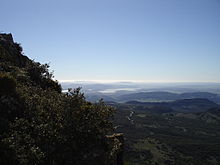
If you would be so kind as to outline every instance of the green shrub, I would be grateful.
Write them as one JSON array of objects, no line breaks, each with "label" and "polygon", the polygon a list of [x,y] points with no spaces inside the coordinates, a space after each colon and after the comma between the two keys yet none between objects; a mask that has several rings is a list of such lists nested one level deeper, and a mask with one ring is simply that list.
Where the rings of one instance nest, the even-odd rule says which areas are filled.
[{"label": "green shrub", "polygon": [[0,94],[3,95],[9,95],[15,93],[16,87],[16,80],[12,77],[9,75],[5,73],[0,73]]}]

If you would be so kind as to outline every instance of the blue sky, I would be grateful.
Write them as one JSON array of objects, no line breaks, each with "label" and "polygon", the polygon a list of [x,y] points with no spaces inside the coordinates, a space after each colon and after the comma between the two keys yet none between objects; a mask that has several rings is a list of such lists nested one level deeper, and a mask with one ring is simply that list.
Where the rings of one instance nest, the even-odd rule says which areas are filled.
[{"label": "blue sky", "polygon": [[51,68],[55,74],[55,78],[59,80],[114,80],[119,81],[123,80],[157,82],[220,82],[220,0],[31,0],[0,0],[0,31],[12,33],[16,41],[22,44],[25,55],[42,63],[46,63],[50,62]]}]

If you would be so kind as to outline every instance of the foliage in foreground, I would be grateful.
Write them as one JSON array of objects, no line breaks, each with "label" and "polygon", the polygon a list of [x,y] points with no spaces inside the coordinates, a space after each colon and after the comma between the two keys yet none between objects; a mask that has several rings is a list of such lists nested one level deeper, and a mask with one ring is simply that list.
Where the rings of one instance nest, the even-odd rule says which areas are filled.
[{"label": "foliage in foreground", "polygon": [[115,110],[105,105],[102,101],[94,104],[86,101],[84,95],[77,89],[66,94],[61,93],[61,86],[51,78],[54,78],[48,69],[48,64],[42,65],[33,61],[22,55],[22,48],[17,44],[10,40],[0,40],[0,154],[0,164],[33,165],[46,165],[72,164],[76,165],[97,164],[110,164],[115,153],[112,152],[116,146],[107,140],[106,135],[112,132],[112,128],[111,118]]}]

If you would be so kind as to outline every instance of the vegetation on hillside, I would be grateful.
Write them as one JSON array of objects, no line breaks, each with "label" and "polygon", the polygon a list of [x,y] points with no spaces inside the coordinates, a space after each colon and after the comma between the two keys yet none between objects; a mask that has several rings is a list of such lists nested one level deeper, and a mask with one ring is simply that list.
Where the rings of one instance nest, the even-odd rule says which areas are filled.
[{"label": "vegetation on hillside", "polygon": [[114,109],[106,105],[102,101],[93,104],[86,101],[84,96],[80,89],[76,89],[66,94],[61,93],[61,87],[58,82],[53,80],[53,74],[49,72],[49,65],[39,63],[29,59],[22,54],[22,49],[20,45],[13,42],[11,34],[0,34],[0,154],[0,164],[21,165],[57,165],[64,164],[84,165],[91,164],[109,165],[114,163],[116,155],[120,147],[120,142],[116,139],[109,141],[106,135],[111,134],[113,129],[112,120]]},{"label": "vegetation on hillside", "polygon": [[158,107],[160,110],[154,112],[155,109],[144,108],[144,106],[125,104],[110,104],[117,107],[117,112],[115,116],[115,123],[116,131],[123,132],[125,138],[124,159],[125,165],[219,165],[220,161],[220,108],[212,108],[205,112],[190,113],[174,112],[169,112],[165,109]]}]

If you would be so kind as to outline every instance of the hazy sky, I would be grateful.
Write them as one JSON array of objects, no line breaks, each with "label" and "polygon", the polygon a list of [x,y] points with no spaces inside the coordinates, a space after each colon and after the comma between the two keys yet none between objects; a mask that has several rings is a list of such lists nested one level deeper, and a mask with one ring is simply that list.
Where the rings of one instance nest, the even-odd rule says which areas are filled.
[{"label": "hazy sky", "polygon": [[172,81],[197,82],[220,82],[220,0],[0,0],[0,31],[5,32],[11,32],[17,42],[21,43],[24,49],[24,53],[32,59],[45,63],[51,62],[51,68],[55,73],[55,78],[59,80],[122,80],[145,81],[164,81],[168,82]]}]

